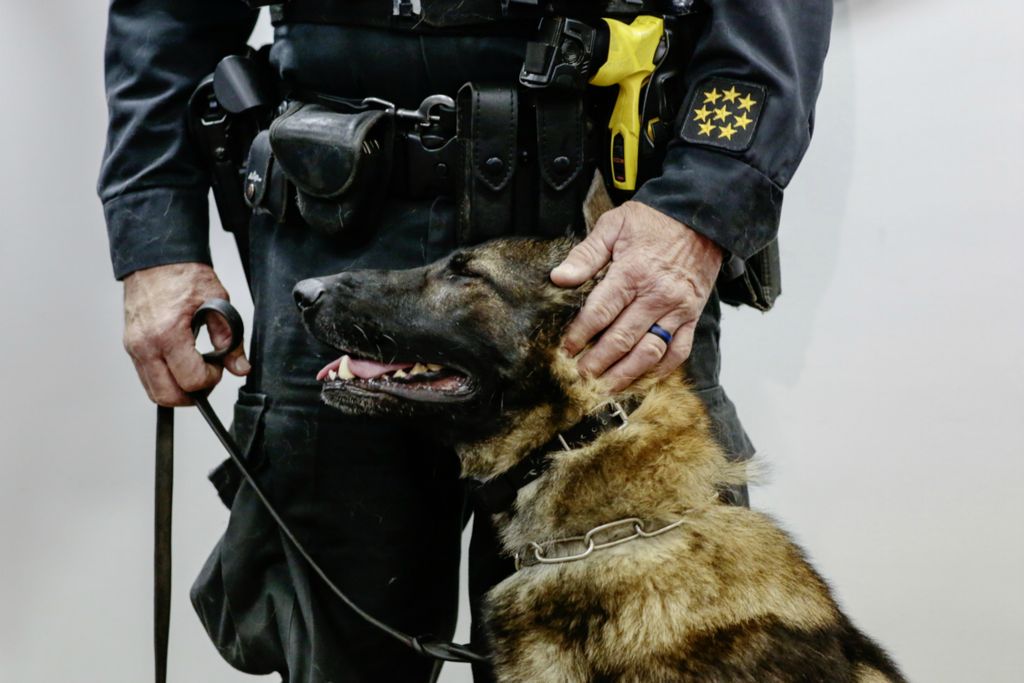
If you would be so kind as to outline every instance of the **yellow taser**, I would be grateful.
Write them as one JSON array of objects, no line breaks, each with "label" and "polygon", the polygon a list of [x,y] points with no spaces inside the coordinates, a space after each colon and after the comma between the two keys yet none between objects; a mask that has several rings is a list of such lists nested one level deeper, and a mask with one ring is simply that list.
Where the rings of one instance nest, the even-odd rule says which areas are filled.
[{"label": "yellow taser", "polygon": [[608,58],[589,82],[596,86],[619,85],[619,93],[609,122],[611,168],[614,186],[622,190],[635,190],[639,155],[639,137],[642,129],[640,108],[643,89],[657,65],[663,44],[664,22],[661,17],[639,16],[629,24],[613,19],[603,18],[609,29]]}]

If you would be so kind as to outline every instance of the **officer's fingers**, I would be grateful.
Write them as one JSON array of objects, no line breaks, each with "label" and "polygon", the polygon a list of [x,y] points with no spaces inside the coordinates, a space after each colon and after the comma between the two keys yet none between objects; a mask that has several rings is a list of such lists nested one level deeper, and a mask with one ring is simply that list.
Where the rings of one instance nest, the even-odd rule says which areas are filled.
[{"label": "officer's fingers", "polygon": [[[652,371],[665,356],[671,344],[667,343],[663,338],[650,332],[648,329],[633,348],[625,356],[606,371],[602,378],[607,384],[612,392],[618,392],[624,390],[637,379]],[[659,320],[657,324],[667,330],[680,327],[679,322],[683,317],[680,312],[676,311]],[[673,335],[672,344],[676,341]]]},{"label": "officer's fingers", "polygon": [[626,213],[619,210],[612,210],[602,215],[589,235],[572,249],[564,261],[551,272],[550,277],[553,283],[562,287],[575,287],[593,278],[608,264],[612,257],[614,246],[623,227]]},{"label": "officer's fingers", "polygon": [[150,400],[159,405],[167,407],[174,407],[190,405],[192,401],[179,387],[164,362],[162,358],[151,358],[147,360],[132,359],[137,372]]},{"label": "officer's fingers", "polygon": [[243,377],[249,374],[251,370],[251,365],[247,359],[243,346],[239,347],[231,351],[224,359],[223,363],[225,368],[232,374],[239,377]]},{"label": "officer's fingers", "polygon": [[652,371],[653,374],[659,377],[663,377],[677,370],[689,357],[692,351],[693,341],[697,320],[693,319],[682,326],[673,333],[673,340],[667,351]]},{"label": "officer's fingers", "polygon": [[179,388],[188,393],[194,392],[212,387],[219,381],[222,373],[222,368],[218,365],[206,363],[196,349],[191,334],[186,330],[184,335],[176,335],[168,341],[164,347],[164,358],[171,375]]},{"label": "officer's fingers", "polygon": [[610,272],[608,277],[601,281],[588,296],[582,308],[568,327],[563,338],[563,346],[570,355],[574,355],[587,345],[595,335],[608,327],[635,297],[635,291],[619,276]]},{"label": "officer's fingers", "polygon": [[[579,368],[584,375],[598,377],[629,354],[643,339],[655,322],[670,330],[679,326],[684,319],[684,313],[677,307],[673,308],[664,302],[654,297],[641,295],[632,301],[603,333],[591,348],[586,351],[579,361]],[[652,364],[662,357],[659,352]]]},{"label": "officer's fingers", "polygon": [[[215,314],[208,314],[207,319],[207,327],[211,342],[215,349],[222,349],[233,343],[231,329],[226,320]],[[226,355],[223,361],[223,365],[228,371],[237,376],[245,376],[252,369],[246,357],[243,344],[240,344]]]}]

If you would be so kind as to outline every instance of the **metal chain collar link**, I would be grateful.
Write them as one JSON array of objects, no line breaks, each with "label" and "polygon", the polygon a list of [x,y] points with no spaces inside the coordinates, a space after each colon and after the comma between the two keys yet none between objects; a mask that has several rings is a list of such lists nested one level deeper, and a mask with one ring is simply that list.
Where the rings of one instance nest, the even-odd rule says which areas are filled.
[{"label": "metal chain collar link", "polygon": [[[626,518],[597,526],[580,536],[569,537],[538,543],[532,542],[514,555],[516,570],[539,564],[557,564],[581,560],[595,552],[642,538],[652,538],[666,533],[683,525],[687,520],[685,516],[675,521],[650,531],[646,530],[644,520],[634,517]],[[552,556],[552,551],[562,550],[568,554]],[[582,545],[584,549],[571,552]],[[689,509],[686,514],[694,511]]]}]

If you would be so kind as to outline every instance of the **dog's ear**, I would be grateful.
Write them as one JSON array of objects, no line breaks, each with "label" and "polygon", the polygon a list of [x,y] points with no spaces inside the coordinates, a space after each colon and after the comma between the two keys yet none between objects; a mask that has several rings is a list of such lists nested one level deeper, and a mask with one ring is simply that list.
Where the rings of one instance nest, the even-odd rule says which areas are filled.
[{"label": "dog's ear", "polygon": [[583,205],[583,212],[586,228],[588,234],[592,231],[601,215],[616,207],[609,194],[600,170],[596,170]]}]

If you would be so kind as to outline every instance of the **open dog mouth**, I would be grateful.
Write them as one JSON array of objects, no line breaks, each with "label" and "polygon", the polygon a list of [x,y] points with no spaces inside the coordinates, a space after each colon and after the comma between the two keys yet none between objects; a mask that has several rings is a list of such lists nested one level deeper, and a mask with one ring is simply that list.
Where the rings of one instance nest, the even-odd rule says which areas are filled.
[{"label": "open dog mouth", "polygon": [[318,371],[317,380],[323,382],[324,394],[337,391],[367,394],[386,394],[402,399],[427,402],[451,402],[469,399],[475,392],[475,384],[471,377],[463,371],[444,365],[419,361],[384,363],[370,359],[358,358],[345,354]]}]

